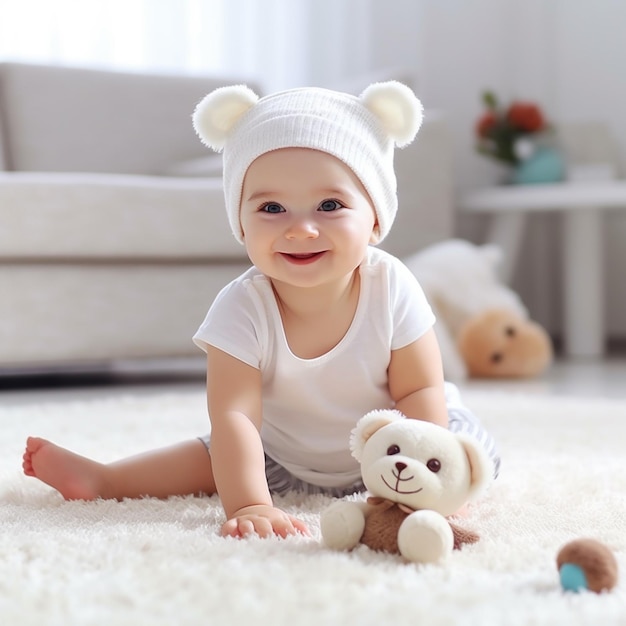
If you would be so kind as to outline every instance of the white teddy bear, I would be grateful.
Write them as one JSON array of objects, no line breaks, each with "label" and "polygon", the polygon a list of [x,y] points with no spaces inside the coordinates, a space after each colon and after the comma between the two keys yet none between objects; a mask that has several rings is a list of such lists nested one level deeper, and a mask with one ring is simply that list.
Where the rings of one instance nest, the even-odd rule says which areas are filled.
[{"label": "white teddy bear", "polygon": [[324,543],[333,550],[350,550],[361,542],[373,549],[401,554],[406,560],[417,563],[443,563],[456,547],[479,540],[477,535],[451,525],[446,518],[460,509],[465,503],[483,493],[493,479],[493,466],[487,454],[475,439],[467,435],[455,434],[440,426],[427,422],[406,418],[397,410],[374,410],[360,419],[353,433],[350,443],[352,454],[360,462],[362,479],[371,496],[366,502],[341,500],[334,503],[321,515],[321,532]]},{"label": "white teddy bear", "polygon": [[518,295],[501,281],[498,275],[498,266],[502,259],[502,251],[498,246],[490,244],[479,246],[461,239],[450,239],[430,246],[402,260],[419,280],[436,316],[435,331],[440,345],[445,375],[448,380],[464,380],[468,375],[468,367],[458,348],[457,337],[466,323],[488,310],[505,310],[524,320],[528,318],[528,312]]}]

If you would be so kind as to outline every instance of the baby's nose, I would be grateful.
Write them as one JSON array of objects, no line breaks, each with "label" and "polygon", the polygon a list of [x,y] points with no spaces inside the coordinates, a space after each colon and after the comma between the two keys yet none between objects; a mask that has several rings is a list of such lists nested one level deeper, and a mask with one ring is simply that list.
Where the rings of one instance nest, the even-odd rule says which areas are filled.
[{"label": "baby's nose", "polygon": [[296,238],[300,237],[309,238],[314,238],[319,236],[319,232],[318,227],[314,220],[308,218],[294,219],[290,225],[286,234],[288,238]]}]

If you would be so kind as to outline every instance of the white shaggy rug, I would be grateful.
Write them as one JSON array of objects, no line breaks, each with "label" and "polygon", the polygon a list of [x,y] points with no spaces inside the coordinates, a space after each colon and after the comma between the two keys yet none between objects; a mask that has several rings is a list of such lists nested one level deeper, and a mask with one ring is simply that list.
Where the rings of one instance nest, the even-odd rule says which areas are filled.
[{"label": "white shaggy rug", "polygon": [[[614,625],[626,623],[626,402],[604,400],[542,399],[512,394],[469,393],[464,396],[499,440],[503,457],[502,475],[483,501],[473,507],[463,524],[480,532],[482,540],[455,553],[447,566],[420,567],[362,548],[348,554],[330,552],[319,543],[318,513],[331,499],[293,495],[279,503],[308,522],[316,535],[311,538],[233,540],[218,537],[223,517],[217,498],[180,498],[168,500],[67,502],[43,484],[20,473],[23,442],[28,434],[37,434],[104,461],[202,433],[205,429],[205,402],[202,392],[156,393],[151,395],[66,403],[35,404],[0,409],[0,623],[4,625],[186,625],[190,624],[405,625]],[[583,535],[597,538],[614,550],[622,572],[618,587],[608,594],[562,592],[555,565],[555,555],[563,543]]]}]

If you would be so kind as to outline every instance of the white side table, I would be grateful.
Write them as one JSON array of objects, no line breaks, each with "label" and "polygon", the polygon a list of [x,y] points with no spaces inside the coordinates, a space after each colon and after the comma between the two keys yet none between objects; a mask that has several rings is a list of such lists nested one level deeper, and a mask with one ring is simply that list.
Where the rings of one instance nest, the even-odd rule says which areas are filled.
[{"label": "white side table", "polygon": [[534,185],[515,185],[486,188],[469,193],[461,199],[460,207],[465,212],[488,213],[492,215],[488,240],[501,246],[506,256],[502,269],[503,280],[509,282],[518,259],[526,218],[534,212],[556,211],[561,213],[563,223],[564,243],[563,249],[564,321],[565,349],[571,357],[600,357],[605,351],[605,300],[603,254],[604,244],[602,215],[604,209],[626,209],[626,181],[613,180],[609,181],[575,182]]}]

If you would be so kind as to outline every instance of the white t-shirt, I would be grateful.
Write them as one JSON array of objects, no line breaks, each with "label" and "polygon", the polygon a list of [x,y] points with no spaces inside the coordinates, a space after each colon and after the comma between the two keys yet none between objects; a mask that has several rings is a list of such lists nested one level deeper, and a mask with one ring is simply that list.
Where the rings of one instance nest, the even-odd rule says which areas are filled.
[{"label": "white t-shirt", "polygon": [[263,419],[261,433],[265,453],[301,480],[324,487],[341,487],[351,485],[360,478],[360,470],[348,447],[350,434],[359,418],[370,410],[394,407],[389,391],[387,373],[391,351],[407,346],[423,335],[435,323],[434,315],[416,278],[401,261],[380,249],[369,247],[366,260],[360,266],[360,296],[352,324],[340,342],[326,354],[312,359],[299,358],[292,353],[287,342],[275,296],[269,279],[253,267],[225,287],[218,295],[193,339],[204,351],[209,344],[260,370],[262,374]]}]

